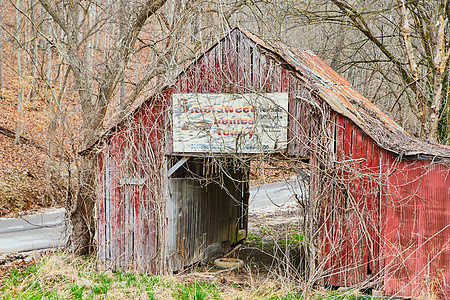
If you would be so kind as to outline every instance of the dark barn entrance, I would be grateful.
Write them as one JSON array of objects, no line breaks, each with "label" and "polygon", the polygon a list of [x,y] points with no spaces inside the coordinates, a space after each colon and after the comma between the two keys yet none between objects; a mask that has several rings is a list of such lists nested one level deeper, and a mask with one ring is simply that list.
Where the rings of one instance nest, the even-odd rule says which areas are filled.
[{"label": "dark barn entrance", "polygon": [[[249,196],[248,176],[250,168],[237,159],[216,157],[203,158],[199,157],[191,157],[176,170],[169,179],[169,196],[167,200],[167,228],[168,234],[166,239],[167,262],[169,269],[178,270],[184,266],[203,260],[205,247],[217,243],[227,242],[233,244],[247,237],[247,212]],[[170,159],[172,167],[183,158],[174,156]]]}]

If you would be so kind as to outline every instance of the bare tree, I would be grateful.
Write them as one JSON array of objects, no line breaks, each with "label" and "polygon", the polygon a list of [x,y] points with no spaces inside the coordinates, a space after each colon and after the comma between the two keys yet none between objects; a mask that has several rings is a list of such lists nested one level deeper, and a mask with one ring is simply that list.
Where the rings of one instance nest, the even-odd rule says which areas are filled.
[{"label": "bare tree", "polygon": [[[128,63],[138,41],[138,37],[148,18],[161,8],[166,0],[135,1],[127,21],[128,29],[116,41],[115,47],[111,51],[108,57],[103,58],[102,69],[95,75],[89,72],[88,68],[90,56],[82,51],[83,47],[96,31],[100,30],[105,21],[105,15],[102,15],[91,23],[89,21],[89,11],[95,6],[103,4],[101,2],[87,1],[63,1],[56,3],[46,0],[38,0],[64,34],[62,38],[56,39],[49,35],[49,40],[63,56],[65,60],[70,66],[78,92],[78,96],[81,108],[82,128],[81,147],[87,147],[98,137],[102,130],[103,123],[107,108],[123,72]],[[89,158],[82,158],[79,163],[79,181],[77,194],[69,208],[70,217],[73,229],[71,241],[74,251],[81,254],[88,253],[92,250],[94,232],[93,231],[94,217],[93,211],[95,203],[95,159]]]},{"label": "bare tree", "polygon": [[[448,23],[450,14],[449,1],[407,1],[403,0],[392,3],[386,9],[391,12],[395,11],[401,22],[392,26],[399,26],[401,45],[404,51],[396,51],[393,45],[385,43],[366,21],[366,15],[383,16],[384,11],[371,8],[361,11],[348,1],[331,0],[333,4],[342,12],[341,18],[346,18],[352,26],[361,32],[373,45],[377,47],[392,64],[400,76],[402,85],[406,88],[412,90],[415,97],[410,106],[415,112],[421,124],[424,137],[431,141],[447,140],[448,132],[447,125],[448,109],[446,92],[447,88],[445,81],[448,76],[448,65],[450,53],[449,48]],[[443,126],[440,133],[439,125]]]},{"label": "bare tree", "polygon": [[329,62],[360,90],[414,134],[424,137],[430,141],[448,143],[450,134],[448,122],[449,113],[448,96],[448,68],[450,39],[448,35],[450,10],[448,1],[412,1],[400,0],[366,1],[334,0],[322,1],[314,0],[292,1],[275,1],[261,4],[251,10],[252,22],[257,24],[259,32],[272,39],[278,39],[302,48],[312,48],[319,56],[334,58]]},{"label": "bare tree", "polygon": [[[79,151],[88,147],[100,136],[104,129],[126,115],[136,101],[144,98],[148,87],[154,88],[159,85],[168,83],[169,75],[180,68],[211,40],[217,39],[216,33],[222,27],[209,27],[207,23],[197,26],[197,31],[190,30],[192,21],[198,15],[210,14],[210,23],[226,21],[245,1],[238,1],[228,4],[196,0],[175,1],[159,0],[114,1],[102,0],[53,2],[49,0],[38,0],[53,21],[53,30],[41,33],[61,56],[68,67],[66,76],[77,92],[81,120],[80,137],[74,149]],[[83,254],[91,252],[93,248],[94,228],[94,209],[96,197],[96,156],[79,158],[76,162],[78,171],[78,182],[76,194],[68,203],[68,210],[72,226],[71,246],[76,253]],[[200,37],[199,31],[205,32],[201,39],[191,39],[190,35]]]}]

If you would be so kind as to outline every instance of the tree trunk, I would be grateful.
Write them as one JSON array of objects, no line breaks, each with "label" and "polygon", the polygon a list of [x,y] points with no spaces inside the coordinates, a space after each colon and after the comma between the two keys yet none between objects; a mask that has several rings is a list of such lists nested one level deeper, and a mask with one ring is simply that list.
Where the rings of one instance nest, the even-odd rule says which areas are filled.
[{"label": "tree trunk", "polygon": [[[36,26],[37,22],[36,9],[36,5],[35,0],[31,0],[29,3],[29,7],[31,22],[31,35],[32,33],[31,41],[32,41],[30,49],[30,54],[32,66],[32,70],[31,74],[34,81],[36,81],[37,75],[37,60],[38,54],[37,47],[38,35]],[[37,110],[36,103],[36,97],[37,93],[34,87],[35,85],[34,83],[31,87],[29,94],[29,98],[32,105],[32,110]]]},{"label": "tree trunk", "polygon": [[436,142],[440,140],[439,133],[438,125],[439,121],[439,113],[441,105],[442,99],[443,77],[445,75],[440,72],[436,72],[435,75],[433,89],[433,103],[430,109],[430,127],[429,136],[427,137],[430,142]]},{"label": "tree trunk", "polygon": [[96,159],[92,157],[81,157],[78,167],[78,189],[72,202],[68,210],[70,213],[70,219],[72,226],[72,231],[70,241],[69,241],[71,249],[75,254],[82,255],[93,254],[95,247],[94,241],[95,227],[94,211],[96,200],[96,173],[97,169],[96,164]]},{"label": "tree trunk", "polygon": [[[50,87],[52,87],[53,83],[53,76],[52,67],[53,69],[52,60],[52,50],[49,44],[48,47],[46,49],[47,54],[46,63],[46,68],[45,72],[46,80],[46,84]],[[48,22],[47,26],[48,33],[46,33],[50,36],[52,36],[53,26],[52,22]]]},{"label": "tree trunk", "polygon": [[433,59],[434,69],[433,68],[434,74],[433,91],[432,104],[430,108],[430,127],[431,129],[428,138],[430,141],[437,142],[440,140],[439,128],[438,127],[440,119],[440,109],[441,109],[443,94],[442,96],[443,84],[445,75],[446,67],[447,67],[450,53],[449,50],[446,51],[447,36],[445,30],[448,20],[444,16],[444,12],[439,18],[436,26],[438,26],[438,30],[435,54]]},{"label": "tree trunk", "polygon": [[23,88],[22,75],[23,77],[22,70],[21,61],[20,28],[20,17],[19,10],[21,6],[21,0],[16,0],[16,4],[17,8],[15,18],[16,50],[17,68],[16,66],[17,71],[18,81],[18,97],[17,99],[18,103],[17,110],[16,131],[15,144],[20,144],[20,138],[22,134],[23,128]]},{"label": "tree trunk", "polygon": [[45,188],[43,200],[46,203],[53,203],[52,182],[52,174],[53,168],[52,164],[53,160],[52,158],[53,154],[53,141],[55,137],[56,133],[56,129],[57,125],[55,116],[50,121],[48,127],[46,141],[46,154],[47,154],[44,166],[45,174]]}]

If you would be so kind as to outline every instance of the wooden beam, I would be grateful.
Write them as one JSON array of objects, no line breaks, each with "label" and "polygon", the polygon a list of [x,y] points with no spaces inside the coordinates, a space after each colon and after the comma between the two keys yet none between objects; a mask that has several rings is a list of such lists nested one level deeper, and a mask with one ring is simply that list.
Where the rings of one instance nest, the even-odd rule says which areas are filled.
[{"label": "wooden beam", "polygon": [[168,177],[169,177],[185,163],[189,158],[190,157],[184,157],[173,166],[168,170]]}]

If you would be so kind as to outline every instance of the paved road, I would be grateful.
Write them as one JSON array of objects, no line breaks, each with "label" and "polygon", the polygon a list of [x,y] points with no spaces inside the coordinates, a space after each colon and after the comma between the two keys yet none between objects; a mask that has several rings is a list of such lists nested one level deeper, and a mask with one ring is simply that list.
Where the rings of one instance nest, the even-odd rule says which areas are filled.
[{"label": "paved road", "polygon": [[[21,252],[51,248],[60,247],[64,246],[67,239],[66,222],[64,222],[64,209],[59,209],[49,213],[41,214],[14,219],[0,218],[0,253]],[[291,181],[273,183],[251,187],[249,204],[250,208],[250,213],[271,212],[281,209],[286,209],[295,207],[297,202],[296,197],[307,197],[306,189],[301,187],[305,184],[300,180],[289,180]]]},{"label": "paved road", "polygon": [[64,220],[64,209],[59,209],[50,213],[28,216],[16,219],[0,218],[0,253],[21,252],[51,248],[64,246],[67,237],[65,228],[66,228]]},{"label": "paved road", "polygon": [[296,199],[307,199],[308,195],[307,182],[305,181],[306,177],[297,181],[293,179],[286,182],[278,182],[250,187],[249,210],[250,213],[259,212],[272,212],[283,209],[288,209],[297,206],[298,200]]}]

